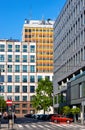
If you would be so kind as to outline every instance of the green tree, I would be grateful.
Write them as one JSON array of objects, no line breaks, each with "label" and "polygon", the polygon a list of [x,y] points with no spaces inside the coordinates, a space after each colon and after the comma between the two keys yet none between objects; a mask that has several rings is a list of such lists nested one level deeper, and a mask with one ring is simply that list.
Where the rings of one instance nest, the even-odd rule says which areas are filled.
[{"label": "green tree", "polygon": [[2,96],[0,96],[0,112],[3,112],[6,108],[6,102]]},{"label": "green tree", "polygon": [[70,107],[68,106],[64,106],[63,109],[63,113],[66,115],[70,113]]},{"label": "green tree", "polygon": [[47,78],[46,78],[44,79],[43,79],[38,82],[38,86],[36,90],[36,94],[33,99],[32,101],[33,107],[37,110],[44,110],[44,114],[45,112],[46,111],[47,111],[49,107],[53,105],[53,99],[52,95],[53,89],[53,85],[51,81]]},{"label": "green tree", "polygon": [[80,113],[80,108],[78,107],[74,107],[76,108],[71,108],[71,112],[74,116],[74,120],[76,123],[76,114]]}]

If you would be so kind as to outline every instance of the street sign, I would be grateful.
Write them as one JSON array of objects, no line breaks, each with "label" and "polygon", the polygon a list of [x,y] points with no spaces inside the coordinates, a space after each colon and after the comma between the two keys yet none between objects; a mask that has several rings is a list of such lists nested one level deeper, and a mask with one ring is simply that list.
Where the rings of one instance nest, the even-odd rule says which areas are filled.
[{"label": "street sign", "polygon": [[6,103],[9,107],[10,106],[12,105],[12,100],[7,100]]}]

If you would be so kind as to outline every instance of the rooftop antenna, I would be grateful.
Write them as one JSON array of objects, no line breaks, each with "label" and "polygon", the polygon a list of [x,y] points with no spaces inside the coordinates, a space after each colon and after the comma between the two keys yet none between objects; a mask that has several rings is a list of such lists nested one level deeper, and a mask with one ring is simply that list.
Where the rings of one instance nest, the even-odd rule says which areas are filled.
[{"label": "rooftop antenna", "polygon": [[44,15],[42,15],[42,24],[45,24]]}]

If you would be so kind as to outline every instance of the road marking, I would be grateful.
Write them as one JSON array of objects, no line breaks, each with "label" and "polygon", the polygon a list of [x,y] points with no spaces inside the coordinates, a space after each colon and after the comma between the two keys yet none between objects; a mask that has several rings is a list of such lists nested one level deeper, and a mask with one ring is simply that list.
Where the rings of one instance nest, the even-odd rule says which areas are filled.
[{"label": "road marking", "polygon": [[51,127],[48,125],[43,125],[46,127]]},{"label": "road marking", "polygon": [[30,126],[29,125],[25,125],[25,127],[30,128]]},{"label": "road marking", "polygon": [[30,125],[35,128],[37,127],[34,125]]},{"label": "road marking", "polygon": [[18,125],[20,128],[23,127],[22,125],[18,124]]},{"label": "road marking", "polygon": [[41,128],[43,128],[43,126],[41,125],[37,125]]}]

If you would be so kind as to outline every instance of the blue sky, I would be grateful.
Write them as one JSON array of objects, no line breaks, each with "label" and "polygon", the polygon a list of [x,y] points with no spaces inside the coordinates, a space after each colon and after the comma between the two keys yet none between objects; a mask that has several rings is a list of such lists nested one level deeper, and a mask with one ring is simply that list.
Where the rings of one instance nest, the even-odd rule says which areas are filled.
[{"label": "blue sky", "polygon": [[25,18],[27,19],[40,20],[41,20],[43,16],[45,20],[49,18],[53,20],[55,20],[60,12],[66,1],[67,0],[0,0],[0,39],[5,39],[3,38],[7,39],[11,38],[13,39],[17,39],[21,40],[21,38],[22,30]]}]

